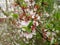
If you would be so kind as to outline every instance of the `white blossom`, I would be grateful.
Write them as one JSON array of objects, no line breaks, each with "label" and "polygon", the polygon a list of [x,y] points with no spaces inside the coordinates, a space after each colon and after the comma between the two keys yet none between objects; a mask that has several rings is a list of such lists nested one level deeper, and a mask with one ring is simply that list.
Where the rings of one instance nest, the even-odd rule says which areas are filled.
[{"label": "white blossom", "polygon": [[60,8],[60,5],[57,7]]},{"label": "white blossom", "polygon": [[18,33],[22,32],[20,31],[22,30],[18,30]]},{"label": "white blossom", "polygon": [[23,26],[27,26],[29,23],[30,22],[22,21],[21,24]]},{"label": "white blossom", "polygon": [[28,38],[26,39],[31,39],[33,36],[31,32],[30,34],[24,33],[24,37]]},{"label": "white blossom", "polygon": [[49,15],[50,14],[46,13],[46,16],[49,17]]},{"label": "white blossom", "polygon": [[49,37],[51,33],[49,32],[47,32],[46,36],[47,34],[47,37]]},{"label": "white blossom", "polygon": [[30,15],[33,15],[34,13],[32,9],[30,12],[29,10]]},{"label": "white blossom", "polygon": [[24,0],[25,2],[29,2],[29,0]]},{"label": "white blossom", "polygon": [[33,19],[35,15],[32,15],[32,17]]},{"label": "white blossom", "polygon": [[33,21],[33,25],[35,22],[37,27],[39,25],[37,21]]},{"label": "white blossom", "polygon": [[40,17],[37,13],[37,20],[40,20]]},{"label": "white blossom", "polygon": [[34,7],[35,2],[33,2],[32,4]]},{"label": "white blossom", "polygon": [[54,41],[54,37],[52,37],[51,41],[51,45]]},{"label": "white blossom", "polygon": [[0,18],[7,18],[1,11],[0,16]]},{"label": "white blossom", "polygon": [[37,11],[37,8],[34,8],[34,11]]}]

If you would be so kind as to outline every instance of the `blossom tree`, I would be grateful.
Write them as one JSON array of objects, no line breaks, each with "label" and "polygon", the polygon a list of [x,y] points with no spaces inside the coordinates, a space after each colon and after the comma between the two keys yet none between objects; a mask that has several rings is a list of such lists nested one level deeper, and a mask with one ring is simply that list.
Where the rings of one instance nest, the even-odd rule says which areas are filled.
[{"label": "blossom tree", "polygon": [[60,3],[59,2],[58,4],[59,0],[58,1],[54,0],[14,0],[13,4],[12,2],[11,5],[8,5],[8,4],[7,0],[6,1],[6,10],[8,11],[4,11],[1,7],[0,9],[1,11],[5,16],[7,18],[4,18],[0,19],[0,22],[6,23],[6,29],[5,30],[3,29],[2,28],[3,32],[2,30],[0,37],[1,35],[1,41],[3,44],[4,45],[8,45],[6,44],[11,45],[38,45],[36,44],[41,45],[46,45],[44,44],[49,45],[59,45],[60,43],[60,34],[59,36],[60,30],[59,32],[60,28],[60,22],[59,24],[60,18],[60,8],[59,7]]}]

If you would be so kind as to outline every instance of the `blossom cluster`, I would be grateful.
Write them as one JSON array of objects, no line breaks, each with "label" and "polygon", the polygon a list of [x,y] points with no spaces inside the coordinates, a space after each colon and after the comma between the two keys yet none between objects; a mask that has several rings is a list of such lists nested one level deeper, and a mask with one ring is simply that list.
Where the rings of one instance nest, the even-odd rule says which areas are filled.
[{"label": "blossom cluster", "polygon": [[[38,13],[37,12],[38,8],[39,10],[39,5],[35,4],[35,1],[33,0],[24,0],[24,2],[22,4],[23,6],[18,5],[20,4],[14,3],[14,8],[15,8],[14,12],[18,14],[19,14],[18,21],[15,23],[17,23],[17,27],[21,28],[25,33],[24,34],[25,37],[28,38],[32,38],[33,35],[36,35],[36,30],[35,29],[37,25],[38,27],[38,20],[40,20],[40,15],[43,15]],[[20,7],[19,8],[19,9],[16,8]],[[30,33],[29,34],[29,32],[30,32]],[[31,35],[32,35],[32,36],[31,37]]]}]

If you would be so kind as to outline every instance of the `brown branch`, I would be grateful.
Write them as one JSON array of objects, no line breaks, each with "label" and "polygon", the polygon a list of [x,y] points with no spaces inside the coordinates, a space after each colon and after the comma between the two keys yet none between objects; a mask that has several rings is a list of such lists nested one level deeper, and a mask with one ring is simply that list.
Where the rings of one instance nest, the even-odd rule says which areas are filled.
[{"label": "brown branch", "polygon": [[36,31],[40,34],[40,36],[48,42],[50,42],[48,39],[48,37],[44,38],[43,35],[43,33],[38,30],[41,30],[36,27]]}]

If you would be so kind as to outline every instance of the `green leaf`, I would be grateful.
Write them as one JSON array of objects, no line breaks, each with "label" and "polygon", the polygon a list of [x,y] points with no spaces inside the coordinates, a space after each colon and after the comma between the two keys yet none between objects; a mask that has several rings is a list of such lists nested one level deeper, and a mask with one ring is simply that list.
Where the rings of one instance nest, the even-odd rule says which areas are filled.
[{"label": "green leaf", "polygon": [[17,19],[18,18],[18,14],[13,14],[13,16],[12,14],[13,18]]},{"label": "green leaf", "polygon": [[21,27],[23,28],[27,31],[25,32],[31,33],[31,28],[27,27],[23,26],[25,27]]},{"label": "green leaf", "polygon": [[28,5],[24,2],[20,5],[26,7]]},{"label": "green leaf", "polygon": [[31,33],[31,28],[26,28],[28,29],[27,32],[30,33]]},{"label": "green leaf", "polygon": [[28,25],[27,27],[29,28],[33,25],[33,21],[31,21]]},{"label": "green leaf", "polygon": [[53,28],[53,24],[49,23],[46,23],[45,27],[51,29]]}]

